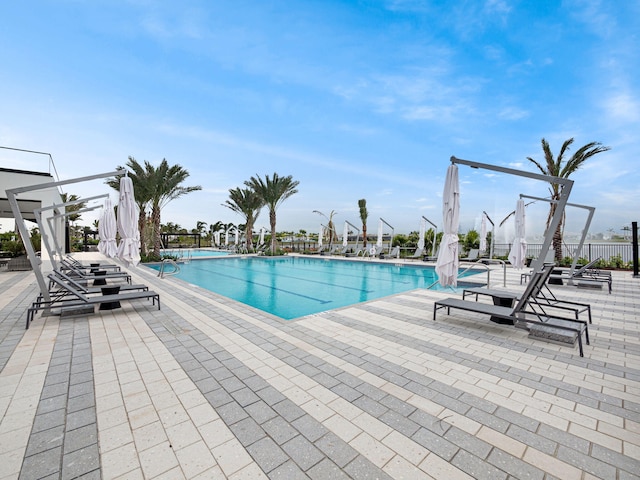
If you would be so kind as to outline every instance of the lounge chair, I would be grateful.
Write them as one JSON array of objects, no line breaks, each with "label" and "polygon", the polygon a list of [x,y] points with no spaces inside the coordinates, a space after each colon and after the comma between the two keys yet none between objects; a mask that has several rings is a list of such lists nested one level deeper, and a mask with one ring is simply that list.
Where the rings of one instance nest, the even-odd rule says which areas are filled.
[{"label": "lounge chair", "polygon": [[[48,301],[42,301],[35,302],[27,311],[26,328],[27,330],[35,315],[39,310],[50,309],[60,309],[61,316],[66,311],[79,311],[83,314],[91,314],[94,310],[95,305],[107,305],[109,309],[120,306],[119,302],[124,301],[151,299],[154,306],[157,300],[158,309],[160,309],[160,298],[158,293],[149,290],[143,291],[131,291],[123,293],[114,293],[102,295],[89,296],[62,280],[54,274],[50,274],[48,277],[59,290],[67,292],[67,295]],[[107,289],[114,288],[113,286],[106,286]],[[84,307],[90,307],[88,311]]]},{"label": "lounge chair", "polygon": [[548,315],[537,311],[526,309],[533,295],[535,295],[547,279],[553,269],[553,265],[544,265],[543,269],[533,273],[531,279],[522,295],[513,307],[489,304],[455,298],[448,298],[434,302],[433,320],[436,321],[436,314],[438,310],[446,308],[449,315],[451,308],[489,315],[491,320],[497,323],[513,325],[520,323],[526,325],[532,335],[538,336],[548,338],[552,337],[559,341],[574,343],[577,341],[579,348],[580,356],[583,356],[582,332],[585,334],[585,342],[589,344],[588,328],[586,321]]},{"label": "lounge chair", "polygon": [[382,246],[374,245],[367,249],[365,250],[363,254],[364,257],[377,257],[384,251],[384,247]]},{"label": "lounge chair", "polygon": [[323,255],[327,252],[328,248],[329,248],[328,245],[323,244],[316,248],[315,252],[311,252],[313,253]]},{"label": "lounge chair", "polygon": [[[78,281],[61,271],[54,271],[51,275],[58,277],[62,281],[66,283],[86,295],[97,294],[101,294],[105,286],[97,286],[89,287],[86,281]],[[50,279],[49,284],[50,296],[67,296],[71,293],[66,289],[57,288],[57,283]],[[148,286],[143,284],[119,284],[119,291],[132,291],[139,290],[144,291],[148,290]],[[36,301],[40,300],[42,298],[42,294],[40,294]],[[106,287],[115,286],[113,285],[107,285]]]},{"label": "lounge chair", "polygon": [[479,249],[470,249],[467,256],[468,257],[460,258],[460,261],[475,261],[479,259]]},{"label": "lounge chair", "polygon": [[347,245],[347,246],[340,244],[341,245],[336,248],[336,247],[333,248],[331,253],[334,255],[346,255],[351,250],[351,246]]},{"label": "lounge chair", "polygon": [[603,284],[607,283],[609,293],[612,293],[612,277],[610,272],[592,268],[601,258],[600,257],[576,269],[572,273],[570,269],[562,268],[555,268],[549,279],[549,283],[554,284],[563,284],[566,279],[570,285],[574,284],[580,288],[602,288]]},{"label": "lounge chair", "polygon": [[98,267],[90,268],[88,272],[86,268],[79,268],[67,261],[63,259],[60,266],[63,271],[66,271],[68,276],[76,279],[81,279],[86,281],[93,280],[95,285],[104,285],[107,279],[118,280],[126,280],[127,283],[131,283],[131,276],[125,272],[115,271],[109,272]]},{"label": "lounge chair", "polygon": [[[550,308],[562,310],[573,311],[576,320],[582,312],[586,312],[588,324],[592,323],[591,305],[589,304],[560,299],[550,290],[546,284],[542,283],[536,288],[531,296],[529,304],[531,308],[539,308],[543,314],[547,312],[544,310]],[[475,296],[475,300],[478,301],[480,295],[492,296],[494,305],[512,306],[514,302],[520,299],[521,295],[515,292],[506,290],[494,289],[483,287],[464,288],[462,297],[464,301],[467,296]]]},{"label": "lounge chair", "polygon": [[69,263],[80,269],[91,269],[95,268],[120,271],[121,267],[116,264],[107,264],[99,262],[95,262],[88,265],[82,263],[70,255],[66,255],[64,260]]},{"label": "lounge chair", "polygon": [[424,249],[422,248],[416,248],[412,256],[406,257],[407,261],[408,260],[422,259],[424,255]]},{"label": "lounge chair", "polygon": [[400,247],[398,246],[394,246],[388,254],[381,252],[379,256],[382,259],[398,259],[400,255]]},{"label": "lounge chair", "polygon": [[431,256],[427,255],[426,254],[423,258],[423,261],[427,261],[432,262],[437,261],[439,255],[440,245],[438,245],[436,249],[435,254]]}]

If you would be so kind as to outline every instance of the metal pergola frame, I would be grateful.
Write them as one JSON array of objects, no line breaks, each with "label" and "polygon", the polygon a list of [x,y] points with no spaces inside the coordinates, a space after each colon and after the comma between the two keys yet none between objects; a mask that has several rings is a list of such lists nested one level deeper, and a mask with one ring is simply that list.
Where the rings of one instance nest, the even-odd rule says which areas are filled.
[{"label": "metal pergola frame", "polygon": [[[593,217],[595,212],[595,207],[571,203],[566,203],[567,206],[570,206],[585,209],[589,211],[581,237],[577,248],[573,256],[573,259],[570,271],[570,275],[569,284],[573,284],[573,273],[577,264],[579,252],[581,252],[585,240]],[[553,203],[557,203],[557,200],[520,194],[520,198],[526,198]]]},{"label": "metal pergola frame", "polygon": [[392,226],[381,217],[380,216],[380,221],[381,221],[390,228],[391,228],[392,231],[391,236],[389,243],[388,248],[389,253],[391,253],[393,239],[395,230],[393,226]]},{"label": "metal pergola frame", "polygon": [[485,169],[541,181],[552,184],[557,184],[561,186],[560,197],[558,201],[556,210],[546,231],[540,255],[531,263],[534,271],[540,270],[543,266],[546,254],[549,250],[552,243],[553,235],[560,223],[563,214],[574,182],[571,179],[529,172],[477,162],[460,159],[453,156],[450,158],[451,164],[458,164],[470,166],[472,168]]},{"label": "metal pergola frame", "polygon": [[[64,214],[57,212],[57,210],[67,206],[91,201],[108,197],[109,193],[96,196],[73,200],[67,202],[39,208],[34,210],[34,215],[42,233],[42,237],[45,247],[54,266],[54,268],[57,268],[54,253],[57,253],[62,259],[63,251],[57,240],[57,229],[53,224],[53,220],[64,218]],[[54,216],[46,218],[54,244],[54,249],[52,249],[44,229],[44,222],[42,222],[42,212],[50,210],[54,210]],[[81,210],[69,213],[80,213],[88,210],[82,209]],[[103,206],[90,207],[90,211]]]},{"label": "metal pergola frame", "polygon": [[122,169],[111,172],[72,179],[54,182],[25,186],[6,190],[7,198],[11,207],[15,220],[16,226],[22,239],[29,260],[35,275],[42,297],[47,302],[51,300],[48,289],[48,287],[41,269],[41,259],[37,256],[32,244],[30,234],[26,226],[18,204],[18,196],[23,193],[54,188],[61,186],[126,174],[126,170]]},{"label": "metal pergola frame", "polygon": [[359,238],[360,233],[360,229],[354,225],[350,222],[346,220],[345,219],[345,223],[346,223],[353,228],[357,230],[356,241],[356,243],[354,251],[357,252],[358,248]]},{"label": "metal pergola frame", "polygon": [[[55,231],[55,226],[53,225],[53,221],[59,218],[65,218],[75,214],[82,213],[95,210],[104,207],[101,205],[95,205],[97,206],[88,207],[75,211],[55,214],[51,217],[47,218],[50,230]],[[53,253],[57,253],[61,261],[64,255],[62,247],[58,244],[56,238],[54,234],[54,244],[56,249]],[[54,262],[52,252],[49,252],[50,258],[52,259],[52,263],[54,263],[54,268],[58,268],[57,267]]]}]

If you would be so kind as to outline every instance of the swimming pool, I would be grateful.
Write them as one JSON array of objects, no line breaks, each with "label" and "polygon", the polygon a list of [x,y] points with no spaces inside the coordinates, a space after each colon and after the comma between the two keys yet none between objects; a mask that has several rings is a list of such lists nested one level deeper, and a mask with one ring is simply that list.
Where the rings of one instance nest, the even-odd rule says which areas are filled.
[{"label": "swimming pool", "polygon": [[[293,256],[277,257],[233,257],[195,261],[180,265],[180,272],[176,277],[193,284],[288,320],[419,288],[428,288],[438,279],[433,267],[362,261],[345,261]],[[159,269],[158,264],[149,268]]]},{"label": "swimming pool", "polygon": [[201,257],[210,257],[225,256],[229,255],[229,252],[225,251],[202,249],[162,249],[160,254],[166,255],[170,255],[178,257],[178,259],[183,259]]}]

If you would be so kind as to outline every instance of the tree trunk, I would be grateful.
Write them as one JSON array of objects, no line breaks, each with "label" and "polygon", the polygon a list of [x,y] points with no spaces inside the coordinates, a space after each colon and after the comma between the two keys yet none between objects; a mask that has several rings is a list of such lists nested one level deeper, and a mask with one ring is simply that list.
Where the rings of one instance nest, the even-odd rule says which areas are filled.
[{"label": "tree trunk", "polygon": [[[556,230],[553,235],[552,240],[552,246],[554,250],[554,260],[559,264],[562,259],[562,242],[563,238],[562,233],[563,218],[561,218]],[[547,221],[547,230],[556,211],[557,203],[551,203],[549,215]],[[559,194],[554,194],[551,198],[556,201],[559,200],[560,196]]]},{"label": "tree trunk", "polygon": [[367,228],[365,224],[363,224],[363,230],[362,228],[363,234],[363,247],[366,251],[367,241]]},{"label": "tree trunk", "polygon": [[153,239],[154,248],[153,249],[153,253],[156,258],[160,258],[161,241],[160,236],[160,220],[161,222],[160,209],[154,206],[152,210]]},{"label": "tree trunk", "polygon": [[252,240],[253,230],[253,223],[249,222],[247,222],[246,227],[246,245],[245,245],[248,252],[253,250],[253,244]]},{"label": "tree trunk", "polygon": [[562,257],[562,220],[558,226],[558,227],[554,233],[552,241],[554,250],[554,256],[556,263],[560,264]]},{"label": "tree trunk", "polygon": [[271,251],[272,255],[275,255],[277,249],[276,228],[276,214],[275,210],[269,212],[270,219],[271,235]]},{"label": "tree trunk", "polygon": [[140,252],[143,257],[147,255],[147,251],[146,247],[145,236],[146,214],[144,209],[140,209],[138,221],[138,226],[140,238]]}]

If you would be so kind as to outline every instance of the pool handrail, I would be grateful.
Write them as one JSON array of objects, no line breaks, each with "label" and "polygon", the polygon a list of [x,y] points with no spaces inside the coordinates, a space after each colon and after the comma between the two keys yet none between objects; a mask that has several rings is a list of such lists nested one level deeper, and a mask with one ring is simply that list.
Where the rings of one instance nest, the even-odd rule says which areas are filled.
[{"label": "pool handrail", "polygon": [[[180,268],[178,264],[175,260],[171,259],[163,259],[157,276],[161,278],[162,279],[166,275],[175,275],[179,273],[180,273]],[[169,264],[172,265],[175,269],[171,272],[165,272],[165,266]]]}]

